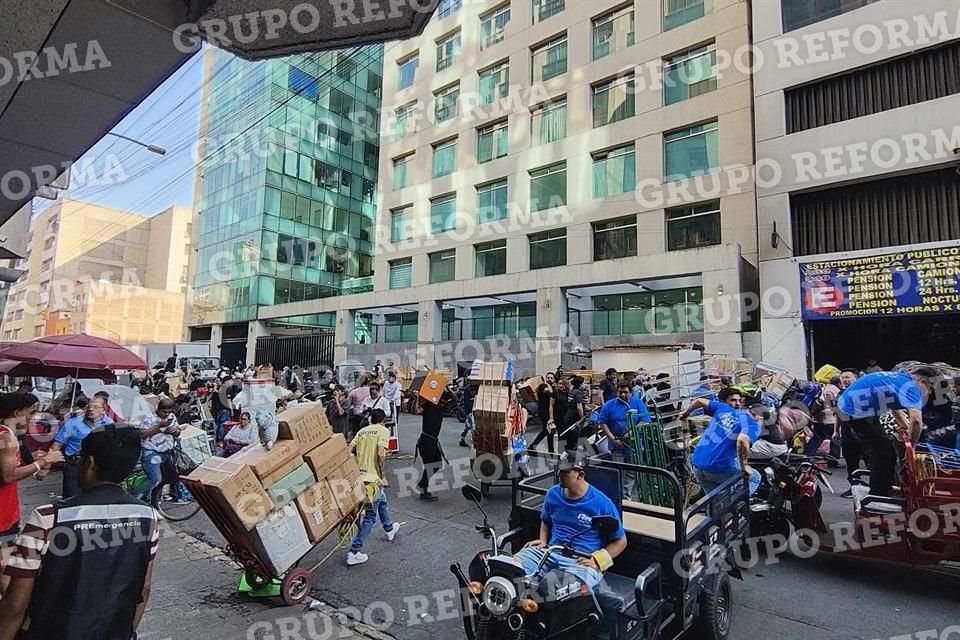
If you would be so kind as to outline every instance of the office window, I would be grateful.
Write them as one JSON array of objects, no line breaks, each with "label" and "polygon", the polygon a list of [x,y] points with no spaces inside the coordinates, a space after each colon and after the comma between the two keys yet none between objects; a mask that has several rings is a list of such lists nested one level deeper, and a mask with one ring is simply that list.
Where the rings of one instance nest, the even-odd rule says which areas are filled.
[{"label": "office window", "polygon": [[438,18],[444,18],[450,16],[462,7],[462,0],[440,0],[437,7],[437,14]]},{"label": "office window", "polygon": [[389,289],[396,289],[409,288],[412,284],[412,258],[407,257],[389,262]]},{"label": "office window", "polygon": [[855,10],[877,1],[878,0],[781,0],[782,22],[784,33]]},{"label": "office window", "polygon": [[396,139],[399,140],[403,138],[407,135],[416,131],[416,119],[415,119],[417,103],[415,102],[400,107],[395,110],[396,120]]},{"label": "office window", "polygon": [[435,93],[435,122],[439,124],[452,119],[457,116],[458,110],[460,90],[459,83],[455,83]]},{"label": "office window", "polygon": [[479,163],[484,163],[507,155],[509,139],[508,132],[508,121],[504,120],[478,129],[478,134],[477,157]]},{"label": "office window", "polygon": [[666,209],[667,245],[667,251],[674,251],[721,244],[721,214],[719,200],[688,206]]},{"label": "office window", "polygon": [[536,302],[515,304],[504,304],[492,306],[474,307],[471,322],[473,339],[480,340],[497,338],[502,339],[512,339],[536,336]]},{"label": "office window", "polygon": [[455,138],[433,145],[433,178],[443,177],[451,174],[456,170],[457,162],[457,139]]},{"label": "office window", "polygon": [[306,72],[296,67],[291,65],[288,71],[288,87],[292,92],[297,93],[311,99],[316,99],[317,95],[317,88],[318,80],[314,77]]},{"label": "office window", "polygon": [[664,134],[665,176],[666,181],[683,179],[711,173],[719,169],[719,142],[717,121]]},{"label": "office window", "polygon": [[429,283],[438,283],[451,281],[455,279],[455,268],[456,254],[455,250],[450,250],[434,253],[428,255],[429,269]]},{"label": "office window", "polygon": [[702,287],[689,288],[593,297],[593,334],[601,335],[664,334],[703,331],[702,300]]},{"label": "office window", "polygon": [[567,112],[567,101],[565,96],[533,108],[531,115],[531,141],[533,145],[550,143],[566,138]]},{"label": "office window", "polygon": [[593,99],[592,103],[593,109],[593,124],[594,128],[603,126],[635,116],[635,101],[634,78],[633,73],[613,80],[592,86]]},{"label": "office window", "polygon": [[636,256],[638,251],[637,238],[637,220],[635,215],[593,224],[594,256],[594,261],[600,261],[612,259]]},{"label": "office window", "polygon": [[567,36],[564,34],[552,40],[533,49],[531,54],[532,82],[543,82],[567,72]]},{"label": "office window", "polygon": [[399,190],[409,186],[409,179],[408,170],[412,163],[414,158],[414,154],[410,154],[393,160],[393,190]]},{"label": "office window", "polygon": [[601,198],[618,194],[631,192],[636,189],[636,178],[635,145],[628,145],[593,154],[593,198]]},{"label": "office window", "polygon": [[560,228],[528,236],[529,246],[529,269],[533,270],[558,266],[563,266],[567,264],[567,233],[565,228]]},{"label": "office window", "polygon": [[533,20],[534,24],[541,22],[563,11],[565,7],[565,0],[533,0]]},{"label": "office window", "polygon": [[716,90],[717,84],[714,67],[716,62],[716,44],[709,44],[682,53],[664,60],[663,79],[664,104],[669,105]]},{"label": "office window", "polygon": [[508,183],[506,178],[477,187],[478,200],[477,209],[477,222],[482,223],[503,219],[508,216]]},{"label": "office window", "polygon": [[495,100],[506,97],[509,92],[509,62],[505,61],[479,72],[479,82],[480,104],[485,105],[493,103]]},{"label": "office window", "polygon": [[635,44],[635,16],[633,4],[608,13],[593,20],[593,59],[597,60]]},{"label": "office window", "polygon": [[437,73],[451,66],[460,52],[461,46],[461,32],[458,30],[436,42],[436,52],[437,56],[436,69]]},{"label": "office window", "polygon": [[456,194],[448,194],[431,200],[431,233],[440,233],[455,229],[457,225],[456,212]]},{"label": "office window", "polygon": [[412,219],[413,207],[406,207],[391,211],[391,243],[397,243],[413,238]]},{"label": "office window", "polygon": [[510,5],[508,4],[495,9],[491,12],[481,16],[480,35],[480,48],[482,50],[502,41],[505,37],[507,23],[510,21],[511,14]]},{"label": "office window", "polygon": [[567,187],[566,162],[562,162],[530,172],[530,211],[540,211],[566,205]]},{"label": "office window", "polygon": [[384,343],[393,343],[416,342],[418,338],[418,312],[407,312],[409,313],[384,314]]},{"label": "office window", "polygon": [[481,277],[499,275],[506,273],[506,240],[500,240],[491,242],[475,245],[476,261],[476,266],[475,277]]},{"label": "office window", "polygon": [[711,0],[664,0],[664,9],[663,30],[670,30],[678,27],[703,17],[711,10]]},{"label": "office window", "polygon": [[419,66],[419,54],[415,53],[398,63],[398,90],[402,90],[413,85],[415,80],[416,72]]}]

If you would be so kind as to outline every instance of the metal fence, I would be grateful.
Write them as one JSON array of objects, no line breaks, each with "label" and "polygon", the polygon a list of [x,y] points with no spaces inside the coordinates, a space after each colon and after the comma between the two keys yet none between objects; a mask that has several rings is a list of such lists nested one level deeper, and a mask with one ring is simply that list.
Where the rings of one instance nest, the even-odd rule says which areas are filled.
[{"label": "metal fence", "polygon": [[335,331],[331,329],[300,336],[267,336],[258,338],[256,345],[256,364],[263,364],[271,363],[276,368],[281,368],[285,366],[316,367],[332,368],[334,364],[334,357]]}]

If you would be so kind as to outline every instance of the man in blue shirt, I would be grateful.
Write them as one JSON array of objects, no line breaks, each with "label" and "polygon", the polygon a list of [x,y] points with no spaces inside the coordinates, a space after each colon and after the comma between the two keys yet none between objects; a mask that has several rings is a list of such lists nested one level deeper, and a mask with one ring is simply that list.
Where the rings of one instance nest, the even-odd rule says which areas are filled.
[{"label": "man in blue shirt", "polygon": [[838,415],[841,420],[849,421],[869,455],[870,477],[870,493],[879,496],[889,496],[896,479],[896,453],[878,418],[887,411],[891,411],[899,427],[910,435],[915,444],[919,438],[923,427],[922,410],[933,389],[932,379],[937,376],[936,371],[928,367],[921,367],[911,373],[901,372],[877,372],[866,374],[850,384],[841,394],[837,400]]},{"label": "man in blue shirt", "polygon": [[717,394],[716,399],[709,397],[696,398],[690,402],[689,406],[678,415],[679,419],[685,419],[691,415],[699,415],[696,411],[700,411],[712,417],[717,415],[718,413],[735,411],[740,409],[742,404],[742,393],[733,387],[725,387]]},{"label": "man in blue shirt", "polygon": [[103,398],[95,395],[88,403],[82,416],[75,416],[65,421],[58,431],[51,446],[52,450],[62,450],[65,459],[62,482],[62,491],[64,500],[79,495],[79,454],[83,440],[91,431],[114,423],[114,421],[105,415],[106,404]]},{"label": "man in blue shirt", "polygon": [[[575,576],[593,590],[603,580],[603,573],[613,564],[613,560],[625,550],[627,541],[617,506],[602,492],[585,481],[584,459],[570,452],[559,464],[559,484],[552,487],[545,497],[541,515],[540,536],[528,543],[516,557],[528,575],[533,573],[544,554],[547,546],[567,543],[574,535],[581,534],[571,544],[576,551],[591,555],[591,558],[566,558],[554,552],[541,571],[541,577],[555,569],[560,569]],[[622,524],[616,532],[606,537],[595,529],[590,529],[593,516],[614,516]]]},{"label": "man in blue shirt", "polygon": [[617,370],[614,368],[608,368],[605,373],[605,378],[600,382],[598,386],[603,395],[603,401],[607,402],[615,398],[617,394],[617,387],[616,380]]},{"label": "man in blue shirt", "polygon": [[750,495],[757,490],[761,478],[759,472],[751,468],[747,463],[751,446],[760,436],[762,427],[761,418],[750,411],[737,409],[721,411],[715,414],[696,447],[691,460],[697,480],[706,493],[710,491],[736,475],[742,474],[750,480]]},{"label": "man in blue shirt", "polygon": [[[651,422],[651,418],[648,410],[643,401],[631,395],[631,389],[628,382],[622,382],[616,386],[617,396],[604,403],[599,412],[597,421],[601,430],[606,436],[610,445],[610,451],[614,461],[633,463],[633,451],[628,440],[628,412],[632,410],[637,412],[635,422]],[[623,472],[624,490],[624,499],[633,500],[633,492],[636,482],[636,474],[632,472]]]}]

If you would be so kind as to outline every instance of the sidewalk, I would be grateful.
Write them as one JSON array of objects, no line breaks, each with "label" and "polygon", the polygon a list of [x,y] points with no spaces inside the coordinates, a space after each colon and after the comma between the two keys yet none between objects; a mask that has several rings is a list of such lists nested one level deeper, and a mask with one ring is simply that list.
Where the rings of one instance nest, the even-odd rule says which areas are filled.
[{"label": "sidewalk", "polygon": [[[344,629],[319,612],[304,616],[304,607],[286,607],[269,600],[255,600],[236,593],[240,570],[217,549],[173,528],[163,521],[149,606],[138,631],[142,640],[187,640],[201,635],[206,640],[231,640],[259,637],[278,637],[282,626],[302,629],[302,637],[347,638],[358,635],[349,629]],[[52,502],[60,492],[61,478],[59,472],[55,472],[42,481],[27,480],[19,484],[23,519],[37,506]],[[323,620],[308,620],[320,616]]]}]

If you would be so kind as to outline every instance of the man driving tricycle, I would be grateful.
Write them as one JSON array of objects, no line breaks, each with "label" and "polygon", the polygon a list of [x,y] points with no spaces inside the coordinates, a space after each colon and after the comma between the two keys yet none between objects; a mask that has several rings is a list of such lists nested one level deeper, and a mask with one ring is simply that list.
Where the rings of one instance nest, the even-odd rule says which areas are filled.
[{"label": "man driving tricycle", "polygon": [[[569,453],[560,458],[536,451],[529,454],[558,463],[551,469],[514,484],[510,532],[498,538],[487,520],[476,528],[492,541],[492,549],[476,555],[465,573],[458,564],[451,566],[464,595],[461,601],[467,638],[473,640],[605,638],[611,640],[651,640],[676,637],[691,626],[699,626],[698,638],[726,639],[730,626],[731,589],[728,572],[740,577],[732,563],[732,551],[746,534],[748,523],[747,481],[742,475],[730,479],[684,510],[680,482],[667,470]],[[657,476],[670,486],[674,505],[672,509],[622,499],[623,473]],[[463,494],[483,511],[480,491],[466,486]],[[516,555],[505,552],[509,542]]]}]

